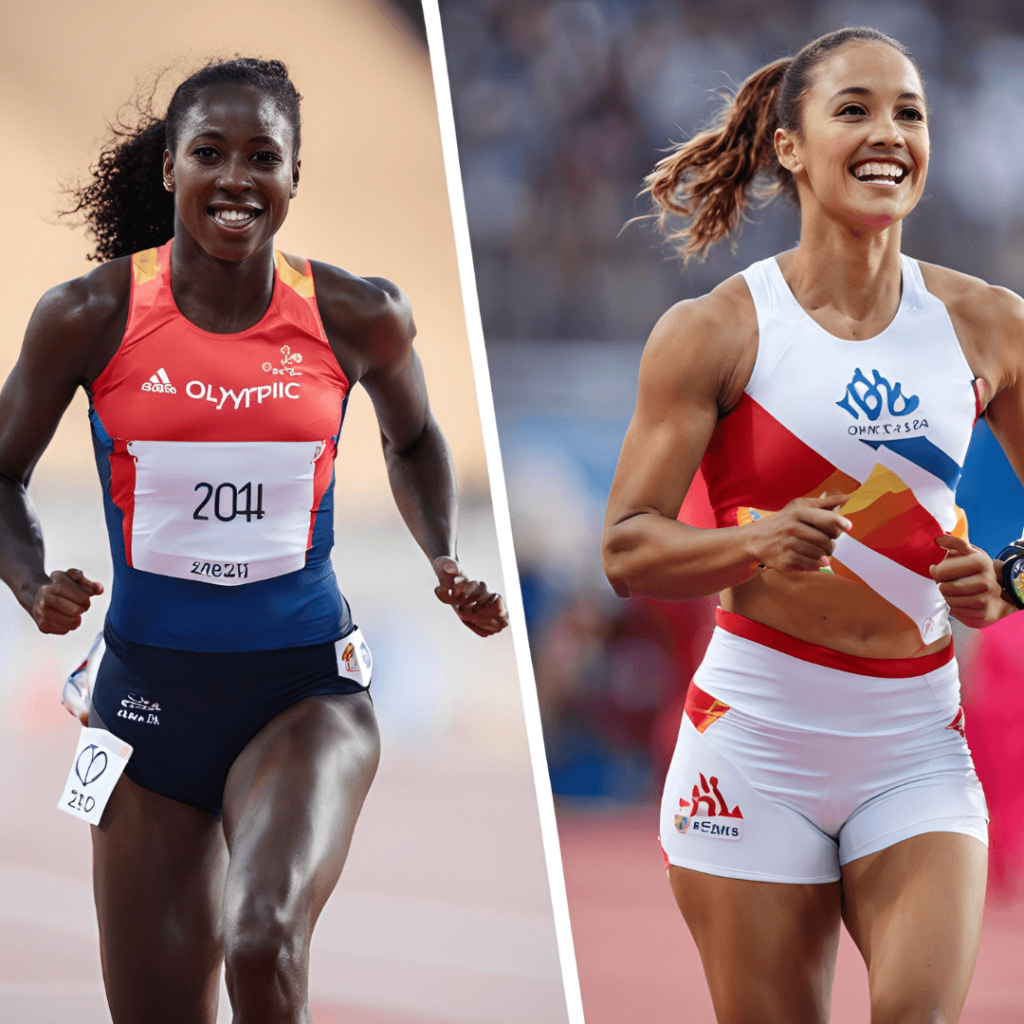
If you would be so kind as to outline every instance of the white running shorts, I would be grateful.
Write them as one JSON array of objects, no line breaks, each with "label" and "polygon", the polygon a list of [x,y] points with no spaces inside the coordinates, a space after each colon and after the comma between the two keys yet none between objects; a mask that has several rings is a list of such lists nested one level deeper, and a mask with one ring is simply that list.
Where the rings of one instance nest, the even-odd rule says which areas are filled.
[{"label": "white running shorts", "polygon": [[706,655],[689,688],[677,745],[667,774],[660,816],[661,840],[667,863],[721,876],[788,883],[824,883],[840,879],[840,866],[916,835],[935,831],[971,834],[987,845],[987,807],[964,735],[957,668],[951,646],[935,655],[905,660],[868,659],[833,652],[719,608],[716,628]]}]

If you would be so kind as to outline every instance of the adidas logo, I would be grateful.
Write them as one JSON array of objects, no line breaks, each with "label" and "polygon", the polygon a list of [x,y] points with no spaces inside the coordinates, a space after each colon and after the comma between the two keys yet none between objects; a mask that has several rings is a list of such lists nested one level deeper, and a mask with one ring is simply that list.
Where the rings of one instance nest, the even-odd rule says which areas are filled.
[{"label": "adidas logo", "polygon": [[172,385],[164,368],[161,367],[150,379],[142,384],[141,390],[148,391],[175,394],[177,389]]}]

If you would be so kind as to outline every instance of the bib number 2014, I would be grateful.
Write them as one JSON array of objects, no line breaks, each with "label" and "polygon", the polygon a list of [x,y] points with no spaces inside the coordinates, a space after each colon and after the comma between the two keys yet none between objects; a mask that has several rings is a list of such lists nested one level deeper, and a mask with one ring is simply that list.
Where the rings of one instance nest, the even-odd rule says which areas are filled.
[{"label": "bib number 2014", "polygon": [[254,485],[250,482],[238,487],[231,483],[223,483],[216,485],[206,482],[200,482],[194,488],[195,492],[205,491],[205,495],[193,513],[193,520],[210,521],[210,516],[203,511],[212,511],[216,519],[222,522],[231,522],[243,515],[248,523],[254,518],[260,520],[266,514],[263,509],[263,483],[255,484],[255,494],[256,504],[253,508]]}]

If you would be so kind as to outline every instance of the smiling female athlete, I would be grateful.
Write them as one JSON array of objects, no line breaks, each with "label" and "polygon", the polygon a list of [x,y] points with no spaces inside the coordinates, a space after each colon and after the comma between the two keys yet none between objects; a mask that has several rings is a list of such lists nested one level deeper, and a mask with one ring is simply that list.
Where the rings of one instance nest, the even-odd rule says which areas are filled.
[{"label": "smiling female athlete", "polygon": [[[662,802],[661,833],[673,892],[699,949],[720,1023],[827,1022],[841,917],[868,965],[873,1023],[956,1021],[966,996],[978,947],[986,874],[986,806],[966,744],[948,616],[978,628],[1011,613],[1021,604],[998,580],[1002,565],[970,545],[953,496],[976,416],[983,410],[1018,474],[1024,476],[1024,301],[1006,290],[900,255],[901,223],[923,194],[929,158],[928,116],[919,70],[900,44],[872,29],[852,28],[827,35],[748,78],[716,127],[697,136],[661,161],[647,182],[662,210],[691,218],[679,235],[686,255],[700,253],[735,230],[761,173],[799,203],[803,230],[796,249],[756,264],[704,297],[676,305],[658,321],[642,359],[638,400],[609,500],[604,546],[605,570],[618,593],[679,600],[721,592],[717,630],[691,686]],[[703,469],[718,528],[700,531],[675,520],[698,466]]]},{"label": "smiling female athlete", "polygon": [[88,719],[136,748],[93,836],[95,889],[105,986],[114,1024],[213,1024],[223,961],[236,1022],[308,1022],[307,967],[311,931],[343,868],[359,811],[376,769],[380,741],[368,689],[370,658],[331,570],[334,463],[347,396],[358,381],[374,400],[395,502],[436,572],[438,596],[478,635],[498,633],[508,622],[501,597],[462,575],[456,560],[457,489],[449,450],[429,408],[408,299],[395,285],[275,251],[273,242],[299,186],[300,99],[281,62],[243,59],[209,65],[178,86],[164,119],[150,121],[109,147],[81,199],[107,263],[45,294],[31,318],[21,356],[0,397],[0,575],[45,634],[75,630],[101,586],[76,569],[46,573],[40,528],[25,490],[29,477],[78,386],[86,389],[114,562],[114,583]]}]

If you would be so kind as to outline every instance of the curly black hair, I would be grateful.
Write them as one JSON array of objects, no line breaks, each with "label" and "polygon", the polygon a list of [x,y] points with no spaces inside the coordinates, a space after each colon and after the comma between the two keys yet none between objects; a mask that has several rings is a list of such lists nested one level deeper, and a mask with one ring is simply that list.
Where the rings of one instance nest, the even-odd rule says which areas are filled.
[{"label": "curly black hair", "polygon": [[159,117],[152,112],[152,98],[134,102],[135,123],[127,123],[122,116],[109,126],[112,136],[104,147],[87,183],[68,190],[74,204],[62,216],[82,215],[96,246],[88,258],[99,263],[164,244],[173,234],[174,197],[162,186],[163,151],[174,149],[182,120],[194,105],[203,88],[225,84],[253,85],[274,99],[293,130],[294,158],[298,158],[301,138],[300,97],[282,61],[240,58],[211,62],[187,78],[175,90],[164,117]]}]

